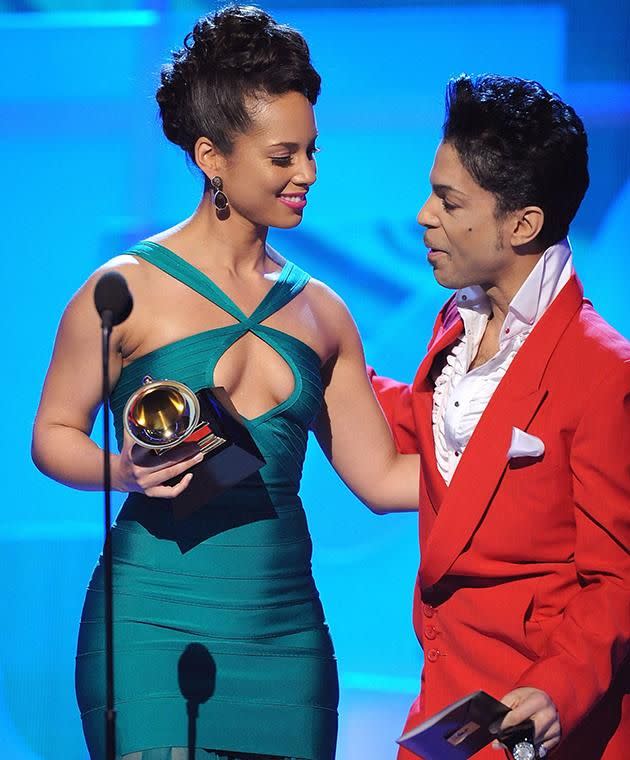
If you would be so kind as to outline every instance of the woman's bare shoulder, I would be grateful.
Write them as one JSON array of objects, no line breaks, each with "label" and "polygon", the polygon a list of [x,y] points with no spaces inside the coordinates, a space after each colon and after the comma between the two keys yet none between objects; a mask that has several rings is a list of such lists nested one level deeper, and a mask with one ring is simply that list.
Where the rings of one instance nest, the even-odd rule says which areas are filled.
[{"label": "woman's bare shoulder", "polygon": [[147,293],[151,292],[151,265],[129,254],[115,255],[97,268],[77,290],[70,299],[63,313],[60,324],[60,334],[69,337],[71,343],[78,343],[86,336],[92,334],[97,335],[100,323],[94,300],[94,291],[98,282],[105,273],[115,271],[122,275],[127,283],[134,305],[131,315],[123,324],[114,327],[112,334],[112,342],[124,355],[128,352],[129,334],[134,328],[136,306],[145,300]]},{"label": "woman's bare shoulder", "polygon": [[311,277],[305,289],[309,302],[318,324],[319,330],[324,329],[328,335],[333,336],[336,344],[340,345],[347,340],[355,340],[358,333],[356,325],[349,309],[341,296],[323,281]]},{"label": "woman's bare shoulder", "polygon": [[350,311],[340,295],[324,282],[315,278],[311,277],[307,283],[306,290],[314,307],[321,311],[323,316],[327,317],[336,318],[343,317],[351,319]]}]

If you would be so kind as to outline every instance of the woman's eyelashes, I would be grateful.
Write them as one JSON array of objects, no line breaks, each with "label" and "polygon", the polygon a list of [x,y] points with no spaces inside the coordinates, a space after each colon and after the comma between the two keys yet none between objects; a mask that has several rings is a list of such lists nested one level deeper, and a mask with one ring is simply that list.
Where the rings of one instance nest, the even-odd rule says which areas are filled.
[{"label": "woman's eyelashes", "polygon": [[450,212],[456,209],[458,207],[457,206],[453,204],[448,202],[445,198],[441,198],[442,205],[445,211]]},{"label": "woman's eyelashes", "polygon": [[[295,153],[291,153],[286,155],[271,156],[271,162],[275,165],[284,167],[288,167],[292,165],[294,160]],[[313,159],[315,154],[320,152],[320,148],[314,146],[306,150],[307,157],[309,161]]]}]

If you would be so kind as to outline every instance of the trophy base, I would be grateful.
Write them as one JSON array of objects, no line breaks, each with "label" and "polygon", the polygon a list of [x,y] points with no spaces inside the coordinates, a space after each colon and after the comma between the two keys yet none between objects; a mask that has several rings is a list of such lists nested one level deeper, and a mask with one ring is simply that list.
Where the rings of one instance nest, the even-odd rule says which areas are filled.
[{"label": "trophy base", "polygon": [[[203,461],[188,470],[193,473],[193,478],[187,488],[178,496],[171,500],[175,518],[180,520],[189,516],[200,508],[206,505],[216,496],[256,472],[265,464],[265,460],[244,423],[231,402],[224,388],[220,387],[200,389],[195,395],[199,398],[202,424],[185,441],[198,446],[205,454]],[[173,484],[180,481],[180,477],[166,483]],[[204,426],[212,431],[207,435]]]}]

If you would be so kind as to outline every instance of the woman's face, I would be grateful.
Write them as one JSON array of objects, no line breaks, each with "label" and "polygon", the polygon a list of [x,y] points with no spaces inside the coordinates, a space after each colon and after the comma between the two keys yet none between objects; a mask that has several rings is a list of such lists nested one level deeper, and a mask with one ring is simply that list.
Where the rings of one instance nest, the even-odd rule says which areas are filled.
[{"label": "woman's face", "polygon": [[231,154],[224,157],[221,172],[223,188],[230,202],[230,218],[234,215],[255,225],[288,228],[297,226],[301,221],[308,191],[316,179],[315,144],[317,133],[312,105],[301,93],[292,92],[279,96],[271,96],[251,102],[252,124],[248,131],[235,137]]}]

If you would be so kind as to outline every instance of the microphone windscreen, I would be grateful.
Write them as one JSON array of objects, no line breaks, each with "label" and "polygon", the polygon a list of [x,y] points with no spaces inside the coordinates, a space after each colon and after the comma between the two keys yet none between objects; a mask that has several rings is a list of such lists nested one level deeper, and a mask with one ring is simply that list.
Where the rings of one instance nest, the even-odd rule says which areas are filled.
[{"label": "microphone windscreen", "polygon": [[121,274],[115,271],[109,271],[102,275],[96,284],[94,292],[94,300],[96,308],[102,319],[106,311],[111,313],[111,326],[121,324],[131,313],[133,306],[133,300],[125,279]]}]

